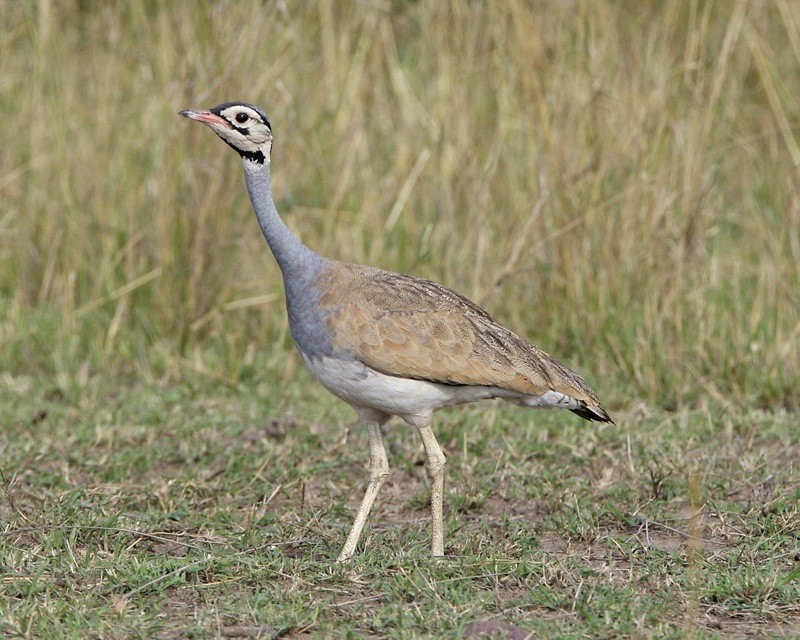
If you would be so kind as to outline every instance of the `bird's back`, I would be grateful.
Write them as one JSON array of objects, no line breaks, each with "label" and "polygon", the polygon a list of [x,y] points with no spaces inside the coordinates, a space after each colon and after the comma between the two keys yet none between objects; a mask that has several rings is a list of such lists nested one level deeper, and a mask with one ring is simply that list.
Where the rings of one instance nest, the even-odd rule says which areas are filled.
[{"label": "bird's back", "polygon": [[481,308],[463,296],[437,283],[411,276],[398,274],[367,266],[329,261],[316,281],[319,308],[333,351],[341,357],[356,359],[371,369],[385,375],[449,385],[496,387],[519,395],[518,402],[532,406],[565,406],[584,418],[605,421],[610,420],[594,393],[579,376],[541,350],[502,326]]}]

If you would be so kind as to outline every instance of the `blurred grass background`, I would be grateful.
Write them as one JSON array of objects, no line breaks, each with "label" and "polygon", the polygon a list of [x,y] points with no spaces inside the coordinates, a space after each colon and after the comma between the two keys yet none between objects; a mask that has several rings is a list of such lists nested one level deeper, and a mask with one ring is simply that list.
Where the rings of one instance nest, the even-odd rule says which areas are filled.
[{"label": "blurred grass background", "polygon": [[289,343],[279,275],[253,219],[236,156],[213,136],[178,118],[177,111],[241,98],[266,108],[274,128],[273,179],[279,210],[307,244],[326,255],[436,279],[482,303],[502,322],[582,372],[612,410],[642,401],[668,408],[705,404],[797,409],[800,405],[800,150],[797,139],[800,102],[800,17],[788,0],[712,2],[541,1],[473,2],[161,2],[1,1],[0,53],[0,344],[6,373],[50,381],[65,393],[106,378],[169,384],[197,372],[230,384],[293,375],[300,364]]}]

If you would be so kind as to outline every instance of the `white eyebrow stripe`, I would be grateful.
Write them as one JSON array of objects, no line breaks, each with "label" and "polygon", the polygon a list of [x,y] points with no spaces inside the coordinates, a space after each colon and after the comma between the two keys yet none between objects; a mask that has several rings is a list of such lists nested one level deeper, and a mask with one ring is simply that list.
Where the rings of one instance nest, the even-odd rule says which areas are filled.
[{"label": "white eyebrow stripe", "polygon": [[235,121],[235,115],[244,112],[251,118],[259,122],[263,121],[260,114],[249,108],[244,106],[234,106],[226,109],[221,112],[221,115],[230,121]]}]

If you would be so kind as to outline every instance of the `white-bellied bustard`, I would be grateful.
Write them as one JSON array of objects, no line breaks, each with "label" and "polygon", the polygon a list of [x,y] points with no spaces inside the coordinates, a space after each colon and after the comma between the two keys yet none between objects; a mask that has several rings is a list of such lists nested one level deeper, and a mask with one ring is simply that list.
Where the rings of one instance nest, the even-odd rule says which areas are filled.
[{"label": "white-bellied bustard", "polygon": [[296,239],[280,218],[272,196],[270,178],[272,130],[265,112],[250,104],[230,101],[208,110],[184,110],[180,114],[207,125],[242,157],[245,181],[261,230],[280,268],[283,277],[291,336],[313,376],[328,390],[352,406],[366,427],[370,449],[369,482],[353,525],[337,561],[342,561],[353,555],[368,514],[389,470],[380,427],[393,415],[418,428],[426,456],[426,469],[431,483],[432,555],[443,556],[442,498],[445,458],[430,426],[433,413],[440,408],[490,398],[501,398],[518,405],[537,408],[565,408],[588,420],[612,422],[596,396],[580,376],[495,321],[488,313],[461,295],[437,283],[368,266],[339,262],[322,257]]}]

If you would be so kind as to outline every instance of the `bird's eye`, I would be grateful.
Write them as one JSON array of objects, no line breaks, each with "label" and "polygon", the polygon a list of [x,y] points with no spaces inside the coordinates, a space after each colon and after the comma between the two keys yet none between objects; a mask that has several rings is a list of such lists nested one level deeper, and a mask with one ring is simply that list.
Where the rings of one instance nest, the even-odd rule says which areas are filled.
[{"label": "bird's eye", "polygon": [[249,117],[246,113],[242,112],[240,112],[235,116],[235,120],[239,123],[242,124],[246,122],[249,118]]}]

